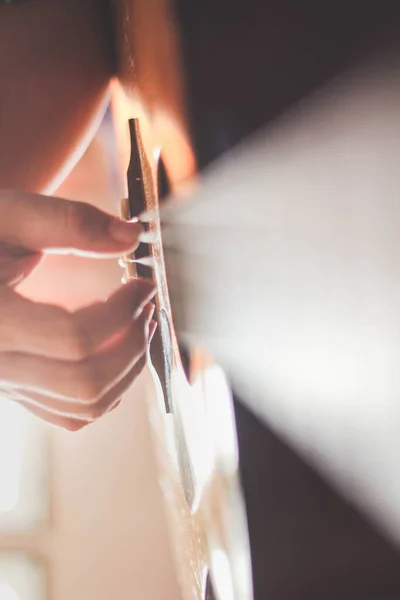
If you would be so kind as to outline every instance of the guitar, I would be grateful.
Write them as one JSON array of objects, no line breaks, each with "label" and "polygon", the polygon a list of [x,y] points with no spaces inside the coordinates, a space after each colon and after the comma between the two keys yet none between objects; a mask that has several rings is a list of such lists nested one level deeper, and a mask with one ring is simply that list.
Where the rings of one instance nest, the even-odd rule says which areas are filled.
[{"label": "guitar", "polygon": [[[180,188],[221,155],[341,72],[390,21],[391,10],[372,11],[360,1],[328,5],[308,0],[304,3],[224,0],[189,3],[182,0],[114,0],[115,36],[119,69],[113,88],[113,104],[121,164],[128,173],[129,195],[121,211],[127,219],[145,210],[155,215],[149,226],[156,242],[143,251],[154,258],[154,273],[142,265],[137,268],[141,276],[154,276],[159,290],[157,305],[160,335],[152,358],[162,387],[154,431],[159,450],[160,473],[183,598],[251,599],[253,578],[255,597],[261,599],[273,588],[269,582],[266,546],[268,531],[262,524],[268,491],[259,453],[268,450],[258,423],[235,401],[236,421],[229,387],[221,371],[201,349],[192,348],[182,353],[175,335],[162,252],[162,239],[158,219],[159,206],[170,192],[179,198]],[[218,445],[215,434],[216,423],[226,426],[227,443]],[[213,441],[208,469],[202,466],[201,451],[207,452],[210,435]],[[240,468],[244,476],[248,521],[247,525],[239,472]],[[135,268],[129,256],[125,263],[127,277],[135,276]],[[161,439],[163,429],[170,432],[171,446]],[[251,575],[248,527],[249,525],[253,570]],[[224,415],[212,412],[218,402]],[[241,458],[238,462],[237,432]]]},{"label": "guitar", "polygon": [[[135,256],[123,259],[126,280],[134,276],[153,277],[158,287],[156,310],[159,326],[152,348],[152,362],[160,383],[158,403],[151,408],[154,439],[159,462],[160,482],[164,497],[178,579],[183,599],[249,600],[253,597],[249,546],[245,509],[240,483],[234,411],[231,392],[221,369],[199,348],[181,349],[175,336],[163,256],[159,217],[159,206],[171,192],[179,194],[180,185],[193,177],[198,170],[196,153],[193,147],[185,109],[183,69],[179,62],[180,49],[170,5],[166,2],[116,3],[116,40],[119,44],[120,78],[112,83],[112,103],[120,166],[127,173],[128,193],[121,206],[122,215],[128,219],[145,212],[153,215],[147,227],[154,241],[151,245],[142,244]],[[154,263],[152,269],[140,262],[150,254]],[[157,44],[149,44],[150,39],[157,39]]]}]

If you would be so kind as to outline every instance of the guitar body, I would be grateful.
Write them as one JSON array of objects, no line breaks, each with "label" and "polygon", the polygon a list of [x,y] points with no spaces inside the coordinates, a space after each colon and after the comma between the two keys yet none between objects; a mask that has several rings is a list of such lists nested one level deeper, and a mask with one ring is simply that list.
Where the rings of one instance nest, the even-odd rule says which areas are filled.
[{"label": "guitar body", "polygon": [[[157,219],[148,225],[157,241],[151,246],[143,245],[136,254],[136,259],[152,253],[155,265],[153,270],[129,262],[131,257],[126,257],[126,276],[154,277],[158,287],[157,310],[159,326],[152,348],[152,362],[160,382],[160,393],[157,404],[149,397],[149,404],[160,477],[176,570],[183,600],[224,599],[252,600],[252,589],[249,546],[244,503],[240,484],[235,422],[232,396],[222,371],[199,348],[181,349],[175,337],[162,254],[162,242]],[[198,173],[197,159],[189,127],[183,66],[180,59],[181,49],[175,17],[168,2],[157,0],[144,3],[116,2],[116,37],[120,67],[119,78],[112,83],[112,104],[122,177],[127,172],[129,202],[122,202],[122,212],[126,219],[148,210],[157,213],[159,205],[170,191],[179,194],[180,185]]]},{"label": "guitar body", "polygon": [[[152,178],[160,187],[144,204],[151,209],[162,200],[166,190],[179,195],[180,185],[204,169],[221,155],[329,81],[384,38],[399,18],[399,9],[386,5],[376,11],[360,0],[333,3],[253,0],[246,2],[219,0],[190,3],[184,0],[116,0],[116,39],[120,69],[114,96],[118,123],[137,118],[147,157],[162,156],[162,162],[152,161]],[[342,598],[365,597],[365,567],[374,579],[391,580],[398,565],[396,554],[353,508],[330,487],[268,428],[260,424],[247,410],[244,403],[235,400],[236,421],[228,420],[239,442],[239,466],[247,508],[247,522],[251,548],[254,598],[280,600],[324,598]],[[222,512],[209,522],[193,519],[193,498],[185,498],[185,490],[197,484],[173,475],[176,485],[175,506],[169,505],[169,516],[177,566],[182,583],[182,598],[195,598],[189,581],[200,581],[197,591],[202,599],[204,592],[202,573],[212,566],[208,544],[192,545],[197,535],[203,536],[223,519],[225,497],[209,478]],[[189,401],[191,383],[183,377],[178,346],[173,339],[173,372],[182,374],[181,387],[175,388],[165,410],[177,411]],[[209,598],[250,598],[253,592],[245,574],[243,591],[231,596],[224,586],[206,592]],[[164,271],[158,286],[166,292],[161,301],[161,308],[171,318]],[[195,348],[200,357],[199,365],[188,364],[197,374],[207,370],[208,360]],[[248,547],[245,518],[237,534],[243,551]],[[340,561],[347,551],[355,567],[350,574]],[[236,473],[235,491],[241,520],[242,494]],[[185,534],[178,526],[180,506],[187,517]],[[167,473],[168,454],[160,443],[160,455]],[[158,238],[155,252],[162,265],[162,239]],[[160,379],[165,381],[165,370],[158,368]],[[238,569],[233,559],[229,568]]]}]

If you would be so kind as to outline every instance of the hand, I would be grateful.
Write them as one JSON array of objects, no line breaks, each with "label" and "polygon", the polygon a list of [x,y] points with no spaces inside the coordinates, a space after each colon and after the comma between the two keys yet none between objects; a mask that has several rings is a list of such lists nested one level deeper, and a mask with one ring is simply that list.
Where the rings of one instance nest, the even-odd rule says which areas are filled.
[{"label": "hand", "polygon": [[149,336],[154,332],[155,325],[151,320],[154,309],[149,301],[155,292],[153,285],[145,280],[135,280],[122,287],[108,299],[72,313],[56,306],[32,302],[18,294],[13,287],[27,277],[40,262],[45,253],[72,253],[96,258],[117,256],[137,248],[142,230],[141,224],[124,222],[87,204],[12,191],[0,193],[0,394],[18,402],[46,421],[70,430],[77,430],[117,405],[122,395],[141,371],[145,363]]}]

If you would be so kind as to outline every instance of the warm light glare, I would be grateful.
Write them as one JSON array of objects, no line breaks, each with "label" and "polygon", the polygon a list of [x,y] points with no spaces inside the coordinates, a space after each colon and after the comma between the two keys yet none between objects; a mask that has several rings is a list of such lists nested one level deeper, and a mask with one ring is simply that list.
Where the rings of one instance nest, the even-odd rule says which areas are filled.
[{"label": "warm light glare", "polygon": [[20,600],[20,598],[16,591],[9,585],[4,583],[0,583],[0,600]]},{"label": "warm light glare", "polygon": [[212,550],[211,559],[211,563],[213,584],[220,597],[229,600],[234,600],[235,596],[233,586],[230,567],[228,558],[225,553],[219,549]]},{"label": "warm light glare", "polygon": [[[20,485],[24,439],[24,422],[23,415],[19,407],[8,400],[0,398],[0,513],[13,510],[18,504],[20,492]],[[5,600],[9,598],[15,598],[12,596],[3,596],[1,587],[0,600]]]},{"label": "warm light glare", "polygon": [[234,417],[232,396],[229,388],[227,380],[221,368],[216,364],[206,370],[203,377],[204,395],[206,402],[206,409],[208,428],[211,437],[214,450],[214,458],[219,469],[227,475],[235,473],[238,466],[238,460],[235,419]]}]

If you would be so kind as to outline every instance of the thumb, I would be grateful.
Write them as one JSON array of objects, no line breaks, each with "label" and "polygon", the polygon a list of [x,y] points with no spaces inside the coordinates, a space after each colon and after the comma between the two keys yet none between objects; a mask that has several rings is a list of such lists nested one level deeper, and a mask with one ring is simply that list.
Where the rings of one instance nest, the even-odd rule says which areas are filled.
[{"label": "thumb", "polygon": [[102,211],[89,204],[16,191],[0,191],[0,242],[35,252],[47,251],[63,253],[70,252],[87,256],[111,256],[134,250],[139,243],[139,237],[144,228],[137,222],[126,222]]}]

